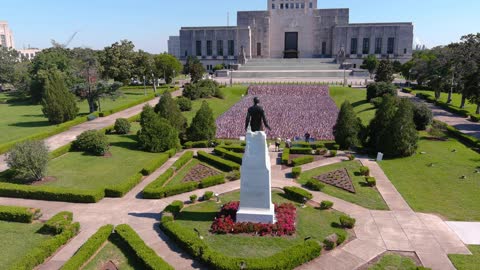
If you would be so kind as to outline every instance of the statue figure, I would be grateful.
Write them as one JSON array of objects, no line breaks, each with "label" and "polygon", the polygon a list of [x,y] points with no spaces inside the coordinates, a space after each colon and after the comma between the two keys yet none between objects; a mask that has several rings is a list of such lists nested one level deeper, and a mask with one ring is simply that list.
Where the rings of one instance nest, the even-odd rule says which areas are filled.
[{"label": "statue figure", "polygon": [[252,132],[262,131],[262,122],[265,127],[269,130],[271,130],[270,126],[269,126],[266,118],[265,113],[262,107],[258,105],[260,101],[258,97],[254,97],[254,105],[248,109],[248,112],[246,117],[245,130],[248,130],[249,125]]},{"label": "statue figure", "polygon": [[343,65],[343,63],[344,63],[346,59],[346,55],[344,46],[342,45],[338,53],[337,54],[337,64]]},{"label": "statue figure", "polygon": [[246,55],[244,46],[242,44],[240,52],[238,59],[239,64],[243,65],[246,64]]}]

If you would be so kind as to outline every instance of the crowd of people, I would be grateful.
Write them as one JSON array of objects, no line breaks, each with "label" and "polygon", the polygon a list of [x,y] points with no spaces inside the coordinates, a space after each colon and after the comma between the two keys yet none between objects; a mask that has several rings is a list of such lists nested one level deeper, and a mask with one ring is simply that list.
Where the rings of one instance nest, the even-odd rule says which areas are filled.
[{"label": "crowd of people", "polygon": [[253,97],[258,97],[260,100],[260,105],[264,108],[267,119],[272,130],[267,132],[268,138],[294,138],[309,133],[310,138],[318,140],[331,140],[334,138],[333,133],[333,126],[335,125],[338,113],[338,108],[330,97],[327,86],[313,85],[256,85],[249,88],[248,95],[217,119],[217,138],[238,138],[245,135],[245,118],[248,108],[253,105]]}]

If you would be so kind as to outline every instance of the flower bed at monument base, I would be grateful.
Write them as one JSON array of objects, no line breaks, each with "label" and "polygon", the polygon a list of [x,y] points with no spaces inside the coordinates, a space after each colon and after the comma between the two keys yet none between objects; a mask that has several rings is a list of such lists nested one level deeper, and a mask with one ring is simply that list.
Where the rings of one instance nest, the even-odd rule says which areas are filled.
[{"label": "flower bed at monument base", "polygon": [[294,205],[290,203],[286,203],[279,205],[275,204],[276,224],[266,224],[247,222],[235,222],[236,218],[236,214],[239,208],[240,202],[238,201],[233,201],[224,205],[211,226],[211,232],[218,234],[251,234],[263,236],[269,235],[274,236],[278,236],[293,235],[296,230],[295,224],[296,216],[296,209]]}]

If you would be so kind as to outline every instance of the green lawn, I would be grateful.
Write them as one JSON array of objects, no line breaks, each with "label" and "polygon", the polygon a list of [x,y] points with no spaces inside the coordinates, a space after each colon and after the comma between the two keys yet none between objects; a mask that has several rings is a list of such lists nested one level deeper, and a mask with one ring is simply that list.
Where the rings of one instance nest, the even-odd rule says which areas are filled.
[{"label": "green lawn", "polygon": [[304,184],[313,177],[326,173],[340,169],[345,168],[348,170],[349,174],[352,179],[356,192],[355,194],[351,193],[339,188],[326,184],[324,189],[321,191],[327,194],[359,205],[369,209],[384,210],[388,210],[388,207],[378,191],[374,188],[365,185],[365,178],[362,176],[358,176],[354,175],[359,171],[361,164],[359,161],[344,161],[346,162],[339,163],[317,168],[309,171],[303,172],[298,180],[299,183]]},{"label": "green lawn", "polygon": [[[57,125],[51,125],[44,116],[41,110],[41,105],[32,105],[27,102],[16,102],[14,103],[0,103],[0,126],[0,144],[6,143],[10,141],[17,140],[39,133],[52,131],[56,129]],[[126,87],[121,91],[125,94],[115,100],[105,99],[101,101],[102,110],[106,111],[112,109],[116,108],[135,101],[144,98],[143,89]],[[77,103],[80,109],[79,113],[84,115],[88,113],[88,105],[86,101]],[[4,98],[11,99],[12,97],[4,93],[0,93],[0,99]],[[153,90],[149,89],[147,93],[151,94]]]},{"label": "green lawn", "polygon": [[111,144],[110,150],[112,157],[100,157],[88,155],[80,152],[70,152],[58,158],[51,161],[48,168],[48,175],[56,177],[56,181],[46,183],[43,185],[81,189],[94,189],[123,181],[134,175],[142,169],[144,165],[151,161],[152,158],[163,154],[144,152],[137,149],[137,143],[134,135],[139,128],[139,123],[132,123],[132,133],[129,135],[107,135]]},{"label": "green lawn", "polygon": [[373,266],[368,268],[370,270],[387,270],[385,269],[392,270],[414,270],[418,269],[416,264],[412,259],[398,255],[389,254],[382,257],[380,261]]},{"label": "green lawn", "polygon": [[[204,239],[213,249],[222,253],[228,256],[239,257],[263,257],[272,255],[290,246],[303,242],[305,237],[311,237],[317,241],[322,242],[326,236],[336,233],[345,233],[342,229],[332,227],[332,223],[338,222],[340,213],[333,211],[323,211],[315,209],[311,207],[303,208],[297,208],[297,232],[295,236],[285,237],[258,237],[247,235],[213,235],[208,232],[216,214],[220,209],[221,205],[213,201],[209,201],[184,208],[176,219],[181,225],[192,229],[197,228],[200,232]],[[239,191],[221,196],[222,203],[238,200],[240,196]],[[272,199],[276,203],[292,202],[283,197],[279,192],[274,192]]]},{"label": "green lawn", "polygon": [[450,259],[454,265],[457,269],[458,270],[479,270],[480,268],[480,246],[476,245],[478,246],[469,246],[469,248],[473,255],[448,255]]},{"label": "green lawn", "polygon": [[[452,138],[445,142],[427,140],[423,137],[419,142],[419,148],[416,154],[410,157],[379,162],[388,177],[413,209],[418,212],[437,213],[450,220],[471,221],[480,221],[480,198],[479,194],[480,174],[475,172],[480,166],[480,155]],[[465,181],[460,178],[466,176]]]},{"label": "green lawn", "polygon": [[224,99],[213,98],[196,100],[192,102],[192,110],[187,112],[182,113],[187,119],[190,124],[198,109],[199,110],[203,100],[206,100],[212,110],[213,110],[214,118],[217,118],[229,109],[239,101],[241,100],[243,95],[245,95],[248,87],[239,85],[235,85],[231,87],[222,88],[225,95]]},{"label": "green lawn", "polygon": [[374,117],[375,113],[375,109],[373,105],[366,101],[366,89],[351,88],[338,86],[330,86],[330,95],[336,104],[339,108],[345,100],[348,100],[352,105],[359,118],[361,118],[364,125],[369,124]]},{"label": "green lawn", "polygon": [[[453,93],[452,96],[452,105],[459,108],[461,104],[461,94],[457,93]],[[467,110],[471,113],[474,114],[476,111],[477,105],[471,103],[467,100],[465,104],[465,110]],[[434,91],[422,90],[414,90],[415,93],[419,93],[428,94],[434,97],[435,95]],[[440,101],[447,102],[448,98],[448,93],[441,93]]]},{"label": "green lawn", "polygon": [[52,236],[35,233],[44,225],[40,223],[30,224],[0,221],[0,264],[2,269],[8,269],[10,264],[14,262],[21,257],[25,256],[28,252],[44,241],[52,237]]},{"label": "green lawn", "polygon": [[117,268],[123,270],[137,270],[143,269],[141,263],[137,257],[131,252],[129,252],[129,248],[119,237],[113,234],[103,247],[91,260],[91,261],[82,268],[84,270],[94,270],[103,269],[102,267],[106,265],[110,261],[114,263]]}]

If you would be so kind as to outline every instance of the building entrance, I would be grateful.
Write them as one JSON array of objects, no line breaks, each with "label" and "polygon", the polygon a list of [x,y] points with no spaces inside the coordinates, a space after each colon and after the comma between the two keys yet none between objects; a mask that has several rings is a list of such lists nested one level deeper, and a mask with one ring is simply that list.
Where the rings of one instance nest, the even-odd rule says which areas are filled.
[{"label": "building entrance", "polygon": [[298,58],[298,53],[299,55],[298,48],[298,32],[286,32],[285,35],[285,43],[284,58]]}]

